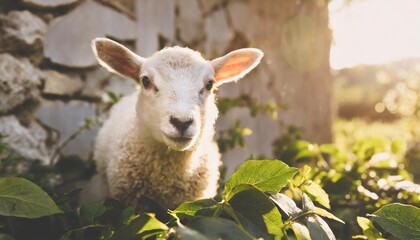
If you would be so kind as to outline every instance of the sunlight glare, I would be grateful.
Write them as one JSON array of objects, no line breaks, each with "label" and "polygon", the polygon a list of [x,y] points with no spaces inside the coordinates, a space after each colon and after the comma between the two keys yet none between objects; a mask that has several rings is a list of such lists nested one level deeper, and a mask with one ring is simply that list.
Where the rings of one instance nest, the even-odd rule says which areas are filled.
[{"label": "sunlight glare", "polygon": [[331,47],[330,62],[332,69],[338,69],[354,66],[360,64],[380,64],[412,57],[420,57],[420,19],[419,15],[420,5],[420,0],[354,0],[347,6],[343,0],[334,0],[329,4],[330,18],[330,26],[333,36],[333,42]]}]

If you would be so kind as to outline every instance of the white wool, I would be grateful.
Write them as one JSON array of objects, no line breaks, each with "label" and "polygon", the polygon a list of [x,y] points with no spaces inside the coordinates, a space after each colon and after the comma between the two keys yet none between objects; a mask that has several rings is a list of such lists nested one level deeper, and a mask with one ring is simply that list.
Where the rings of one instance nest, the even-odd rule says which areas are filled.
[{"label": "white wool", "polygon": [[[233,70],[233,74],[226,74],[228,81],[234,81],[243,76],[255,67],[262,57],[262,51],[252,49],[235,51],[229,56],[245,56],[244,58],[228,59],[218,58],[216,62],[204,60],[199,53],[187,48],[176,47],[163,49],[149,58],[143,58],[134,54],[126,48],[108,39],[96,39],[93,43],[94,52],[102,65],[111,71],[138,81],[140,86],[138,92],[123,98],[112,108],[109,118],[98,133],[94,154],[98,171],[106,177],[112,196],[128,202],[134,201],[142,196],[148,196],[165,207],[173,208],[185,201],[215,197],[219,176],[220,156],[217,145],[214,140],[214,126],[218,113],[213,90],[207,90],[205,86],[215,78],[215,67],[226,66],[227,71]],[[183,122],[192,121],[183,133],[173,123],[173,118]],[[149,87],[142,86],[141,79],[146,75],[151,82]],[[179,137],[187,137],[190,141],[179,141]],[[133,74],[138,72],[139,76]]]},{"label": "white wool", "polygon": [[122,99],[113,108],[109,118],[100,130],[96,141],[95,156],[99,173],[106,174],[111,194],[115,197],[126,201],[130,201],[145,195],[155,200],[168,208],[172,208],[187,200],[213,197],[216,193],[219,174],[220,156],[217,146],[214,141],[200,141],[193,151],[175,151],[170,149],[165,145],[149,139],[143,139],[140,130],[137,126],[137,120],[134,106],[137,99],[136,93]]}]

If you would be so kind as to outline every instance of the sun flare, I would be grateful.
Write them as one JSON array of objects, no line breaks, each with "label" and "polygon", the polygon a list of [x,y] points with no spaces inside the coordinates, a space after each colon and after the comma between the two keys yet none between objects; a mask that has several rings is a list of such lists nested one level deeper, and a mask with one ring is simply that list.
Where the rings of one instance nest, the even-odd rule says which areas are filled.
[{"label": "sun flare", "polygon": [[416,57],[420,57],[420,16],[419,18],[420,1],[416,0],[355,0],[347,6],[343,0],[335,0],[330,3],[329,9],[330,13],[330,25],[333,35],[333,41],[331,49],[330,64],[333,69],[339,69],[360,64],[380,64],[407,58]]}]

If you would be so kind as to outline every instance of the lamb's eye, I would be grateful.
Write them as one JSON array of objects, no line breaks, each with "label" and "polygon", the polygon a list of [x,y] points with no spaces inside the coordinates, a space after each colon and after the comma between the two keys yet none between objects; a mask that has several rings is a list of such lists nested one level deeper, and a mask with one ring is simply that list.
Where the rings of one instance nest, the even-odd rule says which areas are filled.
[{"label": "lamb's eye", "polygon": [[150,87],[151,83],[150,79],[146,76],[143,76],[141,79],[142,84],[145,89],[148,89],[146,88]]},{"label": "lamb's eye", "polygon": [[214,84],[214,80],[212,80],[208,81],[208,82],[205,86],[206,90],[210,91],[212,89]]}]

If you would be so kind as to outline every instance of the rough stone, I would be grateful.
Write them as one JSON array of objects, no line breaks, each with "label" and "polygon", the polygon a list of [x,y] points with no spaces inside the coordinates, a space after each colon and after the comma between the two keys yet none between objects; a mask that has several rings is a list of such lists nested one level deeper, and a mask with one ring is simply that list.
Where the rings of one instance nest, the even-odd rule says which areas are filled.
[{"label": "rough stone", "polygon": [[33,14],[28,11],[12,11],[5,15],[0,15],[0,51],[18,51],[40,49],[44,42],[46,31],[46,24],[40,18]]},{"label": "rough stone", "polygon": [[74,4],[80,1],[81,0],[23,0],[23,4],[24,3],[28,5],[37,7],[42,8],[51,8],[60,7],[68,5]]},{"label": "rough stone", "polygon": [[250,46],[250,41],[240,32],[235,32],[233,37],[227,47],[225,51],[228,52],[242,48],[246,48]]},{"label": "rough stone", "polygon": [[117,10],[125,14],[134,19],[136,19],[135,10],[135,1],[137,0],[96,0]]},{"label": "rough stone", "polygon": [[179,31],[179,36],[182,40],[188,44],[203,38],[205,36],[204,32],[203,16],[197,0],[178,0],[178,6],[179,12],[177,22],[177,28]]},{"label": "rough stone", "polygon": [[230,3],[227,8],[230,18],[232,22],[232,27],[235,29],[239,30],[243,30],[247,29],[248,20],[249,16],[249,9],[246,4],[246,3],[240,1],[237,1]]},{"label": "rough stone", "polygon": [[[78,130],[86,118],[95,116],[95,105],[81,101],[73,100],[67,103],[59,101],[53,101],[44,100],[41,103],[39,108],[34,112],[35,116],[48,126],[58,131],[60,135],[60,142],[62,142],[69,137],[73,133]],[[97,130],[96,126],[92,129],[83,131],[63,149],[62,154],[68,155],[73,154],[86,159],[88,158],[93,148],[93,143]]]},{"label": "rough stone", "polygon": [[38,71],[31,65],[27,59],[23,59],[19,60],[8,54],[0,54],[0,113],[6,113],[30,99],[35,99],[39,94],[39,87],[41,83]]},{"label": "rough stone", "polygon": [[16,116],[8,115],[0,117],[0,133],[7,136],[3,141],[10,149],[19,155],[27,159],[35,160],[39,160],[47,165],[50,159],[50,155],[52,151],[47,147],[46,142],[48,138],[48,133],[40,124],[35,121],[31,121],[27,127],[23,126],[16,117]]},{"label": "rough stone", "polygon": [[201,1],[201,5],[203,9],[204,13],[208,14],[209,13],[210,13],[216,9],[218,9],[219,6],[221,6],[224,0],[199,0]]},{"label": "rough stone", "polygon": [[105,92],[107,92],[111,91],[116,94],[118,95],[122,94],[123,95],[128,95],[132,93],[136,90],[136,85],[134,81],[115,75],[113,75],[109,80],[108,84],[105,88]]},{"label": "rough stone", "polygon": [[104,87],[108,81],[107,81],[111,76],[111,74],[106,69],[102,67],[99,67],[85,74],[84,78],[85,80],[85,85],[82,90],[81,94],[84,96],[92,98],[99,98],[102,96]]},{"label": "rough stone", "polygon": [[43,72],[44,88],[42,93],[46,94],[66,96],[70,96],[76,93],[82,89],[83,83],[79,75],[75,75],[71,76],[52,70],[47,70]]},{"label": "rough stone", "polygon": [[[279,121],[272,121],[268,116],[262,115],[250,119],[248,110],[243,108],[233,109],[225,116],[220,117],[217,123],[216,129],[228,129],[236,119],[240,119],[242,126],[250,127],[254,134],[245,138],[246,149],[234,149],[223,154],[223,161],[228,167],[228,175],[240,164],[252,154],[256,155],[263,154],[267,157],[273,157],[271,145],[273,140],[287,133],[287,127],[292,126],[300,128],[303,139],[320,143],[331,141],[331,126],[332,112],[331,99],[332,87],[328,61],[330,42],[328,38],[330,34],[328,27],[328,10],[326,6],[319,8],[314,1],[301,1],[301,5],[289,1],[268,0],[262,1],[228,2],[228,9],[231,26],[236,33],[240,33],[242,40],[249,40],[252,46],[261,49],[265,55],[260,65],[236,85],[232,84],[226,84],[220,88],[219,95],[233,97],[239,94],[247,93],[255,97],[262,103],[272,99],[279,104],[287,106],[287,110],[279,112]],[[310,54],[318,54],[320,58],[319,67],[310,71],[303,71],[290,65],[284,55],[286,51],[291,51],[282,42],[285,26],[298,15],[302,15],[312,18],[317,25],[315,39],[311,43],[315,50],[306,55],[304,51],[298,51],[296,57],[300,59],[317,59]],[[305,28],[295,27],[291,37],[298,40],[305,39]],[[216,34],[218,30],[213,30]]]},{"label": "rough stone", "polygon": [[209,57],[212,58],[220,56],[225,53],[225,51],[230,41],[233,37],[233,34],[229,26],[226,18],[225,11],[222,9],[213,13],[206,18],[205,25],[205,29],[207,33],[207,38],[205,54]]},{"label": "rough stone", "polygon": [[110,8],[91,0],[86,0],[74,10],[68,14],[53,20],[48,27],[47,36],[44,51],[45,56],[51,59],[52,62],[62,65],[72,67],[87,67],[97,65],[97,62],[93,54],[90,45],[93,38],[107,36],[122,40],[134,40],[137,36],[137,27],[134,21],[122,14],[117,12]]},{"label": "rough stone", "polygon": [[171,42],[175,39],[175,29],[174,25],[175,19],[175,1],[159,0],[142,0],[137,2],[136,9],[138,25],[137,48],[138,53],[142,56],[147,57],[151,55],[162,47],[159,43],[159,40],[161,36]]}]

